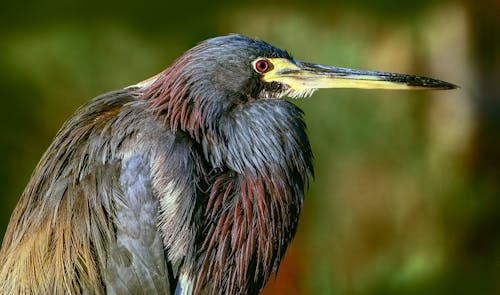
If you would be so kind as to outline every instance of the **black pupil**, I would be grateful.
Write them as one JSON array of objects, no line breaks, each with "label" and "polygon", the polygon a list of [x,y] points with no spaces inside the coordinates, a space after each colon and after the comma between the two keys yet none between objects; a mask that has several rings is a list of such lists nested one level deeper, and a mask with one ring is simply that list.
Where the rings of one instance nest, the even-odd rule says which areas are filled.
[{"label": "black pupil", "polygon": [[267,61],[263,60],[261,60],[257,62],[257,70],[262,73],[263,72],[264,72],[268,69],[268,65]]}]

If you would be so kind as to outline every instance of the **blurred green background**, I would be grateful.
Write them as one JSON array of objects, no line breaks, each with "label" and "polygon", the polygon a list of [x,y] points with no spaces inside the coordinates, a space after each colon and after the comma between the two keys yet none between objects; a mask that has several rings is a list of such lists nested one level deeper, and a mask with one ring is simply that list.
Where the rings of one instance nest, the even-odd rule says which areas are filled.
[{"label": "blurred green background", "polygon": [[199,41],[218,35],[237,33],[259,38],[290,51],[297,59],[339,66],[427,75],[461,85],[461,90],[442,92],[416,92],[349,90],[322,90],[309,99],[292,101],[304,109],[315,157],[316,177],[310,186],[297,235],[288,252],[276,279],[271,278],[265,294],[500,294],[500,2],[492,0],[478,1],[418,1],[374,0],[246,2],[222,1],[187,1],[172,3],[165,1],[25,1],[3,1],[0,11],[0,72],[2,133],[0,148],[0,237],[4,233],[9,217],[37,162],[59,128],[78,106],[101,93],[133,84],[159,72],[175,58]]}]

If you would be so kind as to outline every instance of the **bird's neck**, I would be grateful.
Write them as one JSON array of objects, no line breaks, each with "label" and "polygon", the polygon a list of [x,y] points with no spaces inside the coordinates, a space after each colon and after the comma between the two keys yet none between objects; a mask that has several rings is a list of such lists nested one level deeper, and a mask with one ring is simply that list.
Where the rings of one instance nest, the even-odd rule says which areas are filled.
[{"label": "bird's neck", "polygon": [[150,110],[160,119],[166,124],[168,128],[174,132],[178,130],[186,132],[199,143],[208,129],[215,129],[215,124],[220,118],[233,104],[232,100],[225,100],[223,94],[213,88],[211,81],[199,81],[193,78],[189,71],[187,66],[190,62],[188,54],[178,59],[169,67],[159,74],[155,76],[152,81],[148,81],[143,85],[139,85],[143,90],[142,99],[148,101]]},{"label": "bird's neck", "polygon": [[[295,232],[302,203],[304,188],[312,169],[312,156],[300,110],[290,103],[280,100],[255,100],[238,104],[231,100],[220,101],[221,95],[209,85],[191,85],[180,70],[183,62],[182,58],[164,72],[145,89],[143,97],[149,101],[151,110],[174,132],[181,131],[187,133],[201,152],[209,172],[203,178],[208,179],[207,196],[198,200],[201,211],[199,216],[201,225],[196,231],[194,256],[185,258],[192,276],[196,278],[195,293],[202,292],[228,294],[255,294],[262,288],[272,271],[276,268]],[[211,89],[204,93],[199,89]]]}]

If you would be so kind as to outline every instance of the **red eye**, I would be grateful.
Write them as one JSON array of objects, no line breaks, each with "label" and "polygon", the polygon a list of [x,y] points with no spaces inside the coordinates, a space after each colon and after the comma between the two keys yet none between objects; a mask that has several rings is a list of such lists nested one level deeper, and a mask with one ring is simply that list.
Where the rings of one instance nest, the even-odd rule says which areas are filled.
[{"label": "red eye", "polygon": [[255,70],[260,73],[263,73],[267,72],[270,68],[270,64],[268,60],[266,59],[258,59],[254,64]]}]

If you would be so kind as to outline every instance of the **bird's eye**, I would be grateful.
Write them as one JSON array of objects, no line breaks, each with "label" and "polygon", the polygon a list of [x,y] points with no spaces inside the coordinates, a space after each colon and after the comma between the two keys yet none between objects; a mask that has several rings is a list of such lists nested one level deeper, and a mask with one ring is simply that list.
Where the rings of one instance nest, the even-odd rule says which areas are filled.
[{"label": "bird's eye", "polygon": [[266,59],[262,58],[263,59],[259,59],[254,62],[254,66],[255,70],[259,73],[264,73],[268,72],[271,68],[271,66],[270,62]]}]

